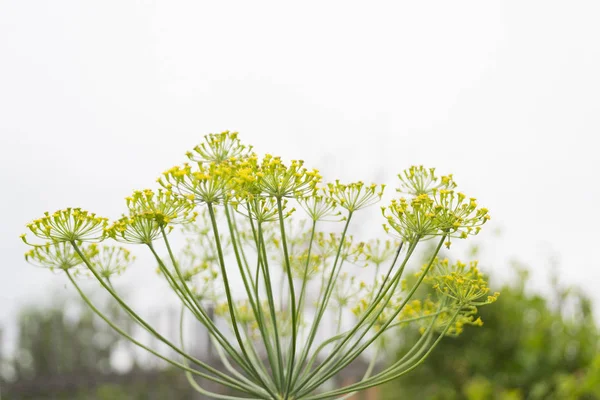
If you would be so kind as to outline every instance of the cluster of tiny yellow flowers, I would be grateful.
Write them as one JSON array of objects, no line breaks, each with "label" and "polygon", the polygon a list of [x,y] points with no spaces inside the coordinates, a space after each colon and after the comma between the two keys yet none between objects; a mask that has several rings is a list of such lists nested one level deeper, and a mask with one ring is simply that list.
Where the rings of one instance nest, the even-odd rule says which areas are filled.
[{"label": "cluster of tiny yellow flowers", "polygon": [[148,189],[141,191],[135,191],[131,196],[126,198],[126,202],[129,212],[106,229],[106,235],[120,242],[149,245],[160,236],[163,229],[172,230],[172,224],[184,224],[193,222],[197,214],[194,210],[193,204],[189,198],[175,195],[172,191],[159,189],[157,192]]},{"label": "cluster of tiny yellow flowers", "polygon": [[351,275],[347,272],[341,272],[337,279],[333,294],[333,297],[337,304],[341,308],[345,308],[355,303],[358,298],[360,298],[362,293],[366,287],[363,281],[361,283],[355,275]]},{"label": "cluster of tiny yellow flowers", "polygon": [[175,190],[181,195],[198,203],[207,203],[218,204],[224,201],[227,197],[230,186],[232,170],[232,166],[229,162],[225,161],[218,164],[214,163],[204,164],[198,162],[194,170],[191,165],[186,163],[182,167],[176,166],[163,173],[163,177],[158,179],[158,183],[168,190]]},{"label": "cluster of tiny yellow flowers", "polygon": [[433,301],[429,297],[424,300],[413,300],[406,304],[402,311],[398,316],[398,320],[401,321],[413,319],[431,315],[435,313],[439,307],[439,304]]},{"label": "cluster of tiny yellow flowers", "polygon": [[56,270],[62,270],[66,271],[79,266],[84,263],[83,261],[70,244],[65,242],[60,242],[58,243],[47,243],[34,247],[25,253],[25,260],[34,265],[40,267],[47,268],[53,271]]},{"label": "cluster of tiny yellow flowers", "polygon": [[126,198],[127,206],[131,215],[136,215],[147,218],[154,221],[161,227],[171,224],[181,224],[193,221],[197,214],[194,210],[194,206],[189,196],[178,196],[169,190],[165,190],[159,189],[157,192],[148,189],[141,191],[135,191],[131,196]]},{"label": "cluster of tiny yellow flowers", "polygon": [[478,234],[482,225],[490,219],[487,208],[479,208],[475,198],[467,198],[463,193],[454,191],[456,185],[451,176],[442,177],[439,182],[432,169],[428,170],[421,167],[411,167],[408,172],[400,175],[402,186],[398,191],[405,191],[415,196],[411,198],[405,198],[393,199],[388,207],[382,207],[382,212],[387,222],[383,228],[388,232],[394,232],[404,241],[412,243],[438,236],[442,236],[448,239],[445,246],[450,247],[450,238],[459,238],[464,239],[471,235]]},{"label": "cluster of tiny yellow flowers", "polygon": [[324,188],[320,190],[315,190],[307,196],[299,197],[298,201],[301,206],[306,212],[310,219],[315,222],[320,221],[339,221],[344,219],[340,211],[336,209],[337,204],[335,200],[328,196]]},{"label": "cluster of tiny yellow flowers", "polygon": [[210,134],[205,136],[205,141],[197,146],[191,151],[185,154],[190,160],[203,163],[220,163],[233,158],[241,158],[249,154],[253,147],[244,145],[239,140],[237,132],[225,131],[217,134]]},{"label": "cluster of tiny yellow flowers", "polygon": [[378,266],[391,259],[394,254],[396,253],[400,243],[396,241],[386,240],[385,241],[378,238],[367,242],[364,246],[364,253],[368,262],[373,265]]},{"label": "cluster of tiny yellow flowers", "polygon": [[422,194],[431,195],[435,189],[452,189],[456,187],[456,184],[453,180],[452,175],[437,177],[435,174],[435,168],[426,168],[422,166],[412,166],[398,175],[400,182],[400,188],[397,189],[398,192],[414,196],[424,195]]},{"label": "cluster of tiny yellow flowers", "polygon": [[490,303],[496,300],[499,294],[498,292],[488,296],[490,290],[488,286],[485,278],[479,270],[477,261],[473,261],[468,264],[458,261],[454,263],[450,263],[448,259],[442,259],[436,258],[431,268],[431,272],[426,276],[425,281],[431,284],[434,289],[444,295],[462,305],[481,305]]},{"label": "cluster of tiny yellow flowers", "polygon": [[[33,234],[39,238],[55,242],[70,242],[75,241],[90,242],[102,240],[104,236],[104,229],[107,224],[107,219],[97,216],[93,213],[76,208],[68,208],[63,210],[59,210],[51,214],[46,212],[44,216],[29,223],[27,227]],[[25,240],[25,235],[21,235],[22,239]]]},{"label": "cluster of tiny yellow flowers", "polygon": [[94,243],[90,245],[86,254],[89,261],[95,265],[100,276],[107,279],[113,276],[117,276],[123,273],[133,262],[135,258],[126,248],[115,246],[99,245]]},{"label": "cluster of tiny yellow flowers", "polygon": [[354,183],[344,184],[336,180],[334,183],[327,183],[327,190],[330,197],[335,200],[338,205],[350,212],[354,212],[374,204],[380,200],[383,194],[386,185],[375,185],[377,184],[366,185],[364,182],[360,181]]},{"label": "cluster of tiny yellow flowers", "polygon": [[321,178],[317,170],[310,171],[303,167],[304,162],[301,160],[293,160],[289,166],[285,166],[280,158],[267,154],[262,161],[257,177],[256,185],[260,192],[277,198],[288,197],[302,197],[314,191]]}]

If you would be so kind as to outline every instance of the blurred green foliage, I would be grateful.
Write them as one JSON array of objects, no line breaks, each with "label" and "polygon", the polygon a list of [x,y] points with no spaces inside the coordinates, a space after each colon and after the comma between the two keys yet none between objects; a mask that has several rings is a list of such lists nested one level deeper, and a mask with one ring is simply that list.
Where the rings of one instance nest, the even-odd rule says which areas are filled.
[{"label": "blurred green foliage", "polygon": [[[68,301],[59,299],[52,307],[32,307],[24,309],[19,313],[17,325],[18,333],[14,354],[1,360],[0,376],[1,400],[141,400],[162,399],[185,400],[194,398],[194,391],[180,371],[171,369],[144,368],[133,359],[133,365],[129,371],[123,373],[116,370],[110,362],[121,339],[110,327],[94,315],[80,300]],[[129,331],[132,323],[114,307],[107,312]],[[1,383],[3,374],[7,382]],[[69,307],[74,313],[66,312]]]},{"label": "blurred green foliage", "polygon": [[75,372],[83,374],[100,373],[106,373],[110,371],[110,359],[111,353],[118,340],[118,336],[103,327],[90,312],[85,312],[70,321],[66,317],[63,308],[54,307],[49,309],[43,309],[29,308],[22,311],[18,318],[18,333],[16,353],[12,363],[16,380],[29,380],[42,376],[46,377]]},{"label": "blurred green foliage", "polygon": [[[388,394],[385,398],[390,400],[398,398],[444,400],[573,400],[600,399],[600,373],[599,332],[594,320],[591,300],[576,288],[560,289],[557,279],[553,279],[553,296],[546,297],[526,291],[528,275],[525,269],[517,267],[517,278],[514,284],[508,284],[499,289],[501,296],[493,306],[481,308],[480,314],[484,322],[484,328],[468,327],[458,338],[446,338],[415,371],[390,383],[382,392]],[[411,343],[420,333],[415,330],[404,333],[399,342]],[[400,345],[399,354],[403,354],[404,346]]]}]

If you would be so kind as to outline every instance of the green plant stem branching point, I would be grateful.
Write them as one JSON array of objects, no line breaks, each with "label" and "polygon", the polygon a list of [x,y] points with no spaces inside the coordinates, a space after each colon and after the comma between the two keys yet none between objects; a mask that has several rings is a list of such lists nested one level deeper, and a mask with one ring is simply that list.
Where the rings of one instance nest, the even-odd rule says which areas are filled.
[{"label": "green plant stem branching point", "polygon": [[[438,259],[437,255],[443,245],[449,248],[452,239],[465,239],[478,233],[489,217],[487,209],[479,207],[475,199],[458,192],[452,176],[437,176],[434,169],[413,166],[399,175],[398,197],[382,208],[383,224],[391,239],[359,242],[351,235],[356,214],[381,200],[385,185],[333,182],[324,184],[317,170],[307,169],[301,159],[286,163],[279,157],[268,155],[261,158],[240,141],[236,132],[205,135],[205,141],[187,153],[188,162],[167,170],[158,180],[160,190],[138,190],[126,199],[127,213],[112,223],[94,214],[74,207],[47,214],[26,226],[39,243],[21,237],[31,248],[25,255],[30,264],[64,272],[91,309],[121,335],[170,364],[183,370],[194,390],[216,399],[343,399],[360,390],[379,385],[410,372],[424,360],[444,336],[460,334],[465,325],[481,325],[476,308],[496,300],[498,293],[490,294],[485,277],[479,272],[476,261],[465,263]],[[110,241],[145,247],[156,261],[157,271],[182,304],[180,329],[185,315],[193,318],[206,327],[223,369],[196,358],[184,349],[183,329],[179,344],[164,337],[125,302],[109,281],[128,267],[134,258],[125,247],[106,244]],[[162,354],[138,341],[94,305],[76,281],[79,274],[95,278],[134,322],[173,351],[169,355]],[[420,327],[421,337],[403,358],[390,362],[379,350],[390,335],[411,323]],[[420,243],[432,239],[437,241],[436,250],[409,287],[402,275]],[[362,379],[334,388],[330,381],[358,358],[368,359]],[[196,378],[205,378],[233,391],[233,396],[205,390]],[[186,238],[182,250],[174,251],[168,233],[180,226]],[[432,285],[435,295],[420,299],[415,297],[420,284]],[[369,268],[371,279],[361,280],[363,268]],[[333,224],[340,225],[335,234],[329,232]]]}]

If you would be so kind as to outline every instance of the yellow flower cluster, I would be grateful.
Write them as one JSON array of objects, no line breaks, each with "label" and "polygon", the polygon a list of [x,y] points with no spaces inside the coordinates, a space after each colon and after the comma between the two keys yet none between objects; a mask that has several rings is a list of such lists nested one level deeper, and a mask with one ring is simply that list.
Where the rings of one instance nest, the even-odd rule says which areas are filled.
[{"label": "yellow flower cluster", "polygon": [[405,198],[393,199],[388,207],[382,207],[382,213],[388,224],[384,224],[384,228],[389,234],[390,228],[397,232],[402,240],[409,243],[413,243],[419,240],[424,240],[442,234],[437,223],[433,206],[433,199],[424,193],[411,199],[410,202]]},{"label": "yellow flower cluster", "polygon": [[378,266],[391,259],[393,255],[397,252],[400,243],[394,241],[388,240],[384,241],[378,238],[367,242],[364,246],[364,253],[368,262],[377,266]]},{"label": "yellow flower cluster", "polygon": [[100,276],[106,279],[116,275],[122,274],[133,262],[135,258],[128,250],[122,247],[92,244],[87,249],[86,258],[93,264]]},{"label": "yellow flower cluster", "polygon": [[[104,229],[107,224],[108,219],[100,217],[79,208],[68,208],[63,210],[59,210],[51,214],[46,212],[44,216],[29,223],[27,227],[35,236],[52,242],[91,241],[101,241],[104,237]],[[25,235],[20,236],[25,242]]]},{"label": "yellow flower cluster", "polygon": [[211,203],[216,204],[220,203],[227,197],[232,176],[233,165],[227,161],[218,164],[214,163],[205,164],[197,163],[195,171],[189,164],[185,163],[182,167],[176,166],[163,173],[163,177],[158,179],[159,184],[168,190],[175,190],[181,195],[187,197],[197,203]]},{"label": "yellow flower cluster", "polygon": [[414,196],[419,196],[424,194],[431,195],[435,189],[445,189],[449,190],[455,188],[456,184],[453,180],[452,175],[437,177],[435,174],[435,168],[426,168],[422,166],[412,166],[398,175],[400,182],[400,188],[397,189],[398,192]]},{"label": "yellow flower cluster", "polygon": [[[106,229],[107,236],[119,242],[137,244],[145,244],[149,245],[161,235],[160,226],[156,221],[145,216],[136,214],[124,216],[114,222],[111,226]],[[172,229],[169,226],[169,231]]]},{"label": "yellow flower cluster", "polygon": [[378,185],[374,184],[368,185],[361,181],[355,182],[356,183],[343,184],[336,180],[335,183],[329,183],[327,186],[329,196],[341,207],[351,212],[367,207],[379,201],[383,194],[385,185]]},{"label": "yellow flower cluster", "polygon": [[26,261],[36,266],[50,269],[51,271],[58,270],[70,270],[83,264],[83,261],[70,244],[66,242],[57,242],[53,243],[45,243],[44,245],[36,246],[25,253],[25,257]]},{"label": "yellow flower cluster", "polygon": [[332,222],[344,220],[346,218],[341,216],[341,212],[336,210],[337,202],[332,198],[327,196],[326,190],[320,189],[322,190],[315,190],[307,196],[299,197],[298,201],[300,205],[305,211],[311,220],[315,222],[318,221],[330,221]]},{"label": "yellow flower cluster", "polygon": [[454,263],[450,263],[448,259],[441,260],[436,258],[425,281],[431,284],[433,288],[441,294],[450,298],[462,306],[487,304],[495,301],[500,293],[487,296],[489,292],[486,279],[479,270],[477,261],[473,261],[468,264],[458,261]]},{"label": "yellow flower cluster", "polygon": [[[400,175],[402,186],[401,190],[411,189],[415,196],[409,199],[403,198],[392,200],[390,205],[382,208],[382,212],[387,222],[383,228],[388,232],[395,231],[402,240],[411,243],[420,240],[425,240],[437,236],[444,236],[448,238],[466,238],[470,235],[478,234],[482,225],[490,219],[487,208],[479,208],[475,198],[467,198],[463,193],[454,191],[456,185],[450,175],[439,179],[435,177],[433,169],[428,170],[422,167],[412,167]],[[449,240],[445,246],[450,247]]]},{"label": "yellow flower cluster", "polygon": [[171,191],[159,189],[157,192],[147,189],[142,191],[134,191],[132,196],[125,198],[130,215],[125,215],[106,229],[107,235],[115,240],[127,243],[150,244],[161,235],[161,229],[167,228],[167,232],[172,230],[172,224],[193,222],[197,214],[194,210],[194,204],[188,197],[178,196]]},{"label": "yellow flower cluster", "polygon": [[437,311],[439,307],[439,303],[432,301],[429,297],[424,300],[413,300],[407,303],[402,310],[402,311],[397,317],[400,321],[429,316],[433,314]]},{"label": "yellow flower cluster", "polygon": [[251,152],[252,146],[243,145],[238,138],[238,132],[233,132],[226,131],[216,134],[210,134],[205,136],[205,141],[186,154],[189,159],[196,162],[205,163],[214,163],[218,164],[232,158],[243,158]]},{"label": "yellow flower cluster", "polygon": [[197,214],[194,210],[194,205],[189,197],[185,196],[178,196],[169,190],[165,190],[159,189],[157,192],[148,189],[141,191],[134,191],[132,196],[125,198],[130,215],[137,215],[154,221],[160,226],[165,226],[168,224],[174,224],[185,223],[193,221]]}]

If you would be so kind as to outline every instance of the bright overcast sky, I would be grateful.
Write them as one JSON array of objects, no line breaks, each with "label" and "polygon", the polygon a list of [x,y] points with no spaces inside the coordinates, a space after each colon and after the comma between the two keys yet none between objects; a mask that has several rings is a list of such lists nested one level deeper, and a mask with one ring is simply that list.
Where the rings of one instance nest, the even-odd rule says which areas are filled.
[{"label": "bright overcast sky", "polygon": [[[490,209],[493,219],[476,241],[484,244],[482,257],[489,273],[509,277],[508,261],[516,257],[534,269],[534,285],[543,289],[552,256],[558,258],[562,282],[581,284],[599,302],[600,262],[597,257],[600,196],[598,141],[600,130],[600,3],[593,1],[477,1],[303,2],[97,1],[3,1],[0,7],[0,203],[3,217],[0,227],[0,322],[6,322],[20,305],[44,299],[67,283],[65,278],[30,266],[22,260],[26,247],[19,239],[26,223],[46,211],[76,205],[115,219],[124,209],[124,199],[133,189],[152,187],[157,176],[168,167],[183,161],[183,153],[199,142],[203,134],[235,129],[259,151],[305,160],[308,165],[345,180],[373,180],[394,185],[396,173],[412,164],[435,166],[440,173],[453,173],[462,190]],[[136,274],[155,268],[138,266]],[[382,221],[375,218],[372,230],[378,229]],[[499,239],[492,234],[497,228],[503,232]]]}]

